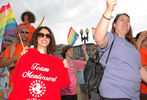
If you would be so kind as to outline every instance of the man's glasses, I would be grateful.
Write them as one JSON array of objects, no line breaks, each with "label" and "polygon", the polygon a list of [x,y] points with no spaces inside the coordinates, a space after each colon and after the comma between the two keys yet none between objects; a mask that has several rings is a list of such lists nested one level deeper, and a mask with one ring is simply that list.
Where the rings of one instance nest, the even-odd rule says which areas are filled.
[{"label": "man's glasses", "polygon": [[30,33],[28,31],[24,32],[25,31],[20,31],[20,33],[25,34],[23,33],[28,34]]},{"label": "man's glasses", "polygon": [[50,39],[51,38],[51,34],[47,33],[47,34],[42,33],[38,33],[38,37],[43,38],[45,35],[47,39],[48,37]]}]

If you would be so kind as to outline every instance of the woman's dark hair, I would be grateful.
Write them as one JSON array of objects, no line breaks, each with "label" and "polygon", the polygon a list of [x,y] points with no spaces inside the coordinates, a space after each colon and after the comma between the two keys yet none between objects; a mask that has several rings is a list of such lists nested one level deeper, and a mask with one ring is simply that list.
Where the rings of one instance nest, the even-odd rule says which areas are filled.
[{"label": "woman's dark hair", "polygon": [[[125,39],[137,48],[137,46],[135,41],[132,35],[132,29],[130,25],[130,29],[128,33],[126,34]],[[111,31],[113,34],[118,35],[116,31],[115,30],[114,24],[116,23],[121,15],[125,15],[130,19],[129,15],[125,13],[121,13],[123,14],[117,14],[112,24],[112,27]]]},{"label": "woman's dark hair", "polygon": [[136,36],[135,38],[136,42],[140,36],[140,34],[143,32],[139,32]]},{"label": "woman's dark hair", "polygon": [[34,14],[32,12],[28,11],[24,12],[21,16],[21,19],[23,23],[24,21],[24,16],[26,16],[27,14],[29,22],[31,23],[35,23],[36,19]]},{"label": "woman's dark hair", "polygon": [[73,47],[74,46],[69,45],[65,45],[62,49],[61,54],[64,59],[66,58],[66,54],[65,54],[68,50],[69,49]]},{"label": "woman's dark hair", "polygon": [[47,54],[49,54],[55,56],[56,54],[56,45],[53,33],[50,28],[49,28],[45,26],[40,26],[42,27],[37,28],[34,32],[30,41],[30,45],[29,46],[33,45],[35,49],[36,47],[37,49],[38,43],[38,33],[43,29],[49,30],[48,31],[51,35],[50,42],[48,46],[47,47]]}]

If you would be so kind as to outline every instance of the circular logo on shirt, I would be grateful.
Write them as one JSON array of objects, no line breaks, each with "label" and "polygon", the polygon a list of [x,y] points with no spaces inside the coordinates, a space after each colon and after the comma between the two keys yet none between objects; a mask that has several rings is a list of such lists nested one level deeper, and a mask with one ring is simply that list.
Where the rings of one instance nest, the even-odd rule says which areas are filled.
[{"label": "circular logo on shirt", "polygon": [[37,97],[38,98],[44,95],[46,91],[46,87],[44,83],[42,82],[44,81],[36,80],[32,82],[29,88],[30,93],[33,97]]}]

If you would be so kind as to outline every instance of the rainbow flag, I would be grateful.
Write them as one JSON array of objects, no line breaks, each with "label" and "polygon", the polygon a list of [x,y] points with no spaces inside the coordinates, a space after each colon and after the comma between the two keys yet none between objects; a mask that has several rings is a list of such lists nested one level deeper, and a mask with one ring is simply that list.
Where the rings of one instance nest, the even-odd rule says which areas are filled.
[{"label": "rainbow flag", "polygon": [[92,28],[92,33],[94,41],[95,39],[95,28]]},{"label": "rainbow flag", "polygon": [[72,27],[71,27],[69,31],[67,39],[68,41],[68,45],[72,45],[73,46],[75,42],[78,38],[79,36]]},{"label": "rainbow flag", "polygon": [[0,50],[1,52],[1,47],[2,41],[4,36],[16,33],[18,32],[18,26],[15,19],[14,15],[11,8],[10,4],[8,2],[8,4],[1,7],[0,12]]},{"label": "rainbow flag", "polygon": [[41,27],[42,24],[45,18],[44,16],[42,20],[40,23],[37,28]]}]

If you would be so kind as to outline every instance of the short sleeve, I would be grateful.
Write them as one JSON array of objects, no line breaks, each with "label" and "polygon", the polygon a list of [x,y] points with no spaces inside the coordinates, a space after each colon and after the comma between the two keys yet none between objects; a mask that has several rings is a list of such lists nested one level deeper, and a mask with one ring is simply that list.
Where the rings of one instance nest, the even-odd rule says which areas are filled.
[{"label": "short sleeve", "polygon": [[62,65],[63,69],[61,70],[63,70],[61,76],[61,87],[64,88],[71,83],[69,78],[68,69],[64,67],[63,63]]},{"label": "short sleeve", "polygon": [[10,54],[9,49],[10,51],[10,46],[8,46],[5,50],[1,57],[2,58],[9,58],[10,56]]},{"label": "short sleeve", "polygon": [[114,37],[113,33],[109,32],[107,32],[108,37],[109,39],[108,46],[106,48],[102,49],[97,46],[97,50],[101,53],[107,51],[110,47]]},{"label": "short sleeve", "polygon": [[84,67],[84,61],[79,60],[75,60],[77,68],[78,69],[83,69]]}]

